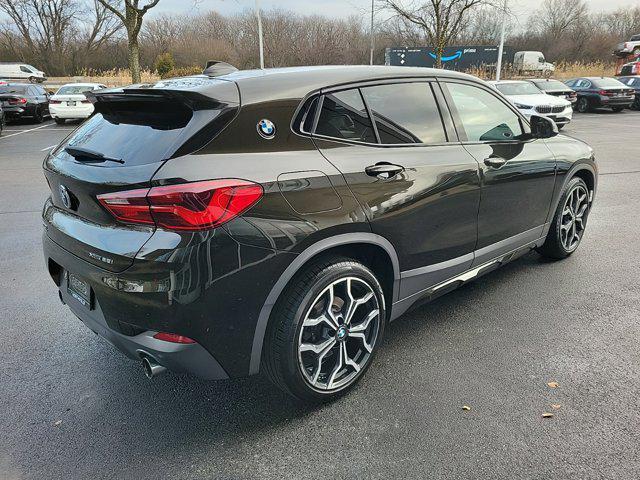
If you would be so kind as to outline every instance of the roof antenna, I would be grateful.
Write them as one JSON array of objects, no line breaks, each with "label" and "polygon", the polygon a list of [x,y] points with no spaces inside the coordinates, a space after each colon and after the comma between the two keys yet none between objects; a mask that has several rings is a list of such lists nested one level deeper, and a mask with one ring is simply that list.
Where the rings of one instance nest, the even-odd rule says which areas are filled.
[{"label": "roof antenna", "polygon": [[205,69],[203,70],[203,74],[211,77],[215,77],[224,75],[232,73],[238,71],[238,69],[232,65],[228,63],[221,61],[215,60],[207,61]]}]

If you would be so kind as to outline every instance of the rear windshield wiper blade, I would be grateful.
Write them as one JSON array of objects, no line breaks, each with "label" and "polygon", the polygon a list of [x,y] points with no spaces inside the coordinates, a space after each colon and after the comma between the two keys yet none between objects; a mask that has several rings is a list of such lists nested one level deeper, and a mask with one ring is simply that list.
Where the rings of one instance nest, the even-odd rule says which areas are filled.
[{"label": "rear windshield wiper blade", "polygon": [[126,163],[121,159],[117,159],[108,157],[101,153],[88,149],[77,147],[71,146],[67,146],[64,150],[69,154],[73,156],[76,160],[80,161],[91,162],[113,162],[122,164]]}]

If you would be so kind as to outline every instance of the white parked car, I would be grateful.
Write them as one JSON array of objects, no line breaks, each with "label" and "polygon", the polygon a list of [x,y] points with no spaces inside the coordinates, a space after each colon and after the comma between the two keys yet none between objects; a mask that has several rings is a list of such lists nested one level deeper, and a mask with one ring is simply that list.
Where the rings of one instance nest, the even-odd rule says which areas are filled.
[{"label": "white parked car", "polygon": [[534,115],[540,115],[545,116],[554,120],[560,129],[570,122],[572,118],[573,111],[571,102],[563,98],[546,94],[539,89],[533,84],[527,81],[510,80],[496,82],[494,81],[488,82],[509,100],[528,118]]},{"label": "white parked car", "polygon": [[85,92],[103,89],[107,87],[103,84],[91,83],[75,83],[62,86],[50,99],[49,104],[49,108],[51,116],[58,124],[62,124],[68,119],[86,119],[93,113],[94,107],[86,97]]},{"label": "white parked car", "polygon": [[0,62],[0,78],[4,79],[23,80],[27,80],[33,83],[41,83],[47,79],[43,72],[28,64],[12,62]]}]

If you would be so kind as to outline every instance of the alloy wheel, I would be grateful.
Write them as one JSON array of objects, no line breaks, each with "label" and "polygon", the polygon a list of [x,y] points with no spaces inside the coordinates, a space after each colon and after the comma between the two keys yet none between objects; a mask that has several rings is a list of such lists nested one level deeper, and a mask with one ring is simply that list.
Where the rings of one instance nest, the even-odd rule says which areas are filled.
[{"label": "alloy wheel", "polygon": [[354,277],[345,277],[333,282],[318,295],[304,318],[298,339],[298,359],[300,369],[306,381],[314,388],[325,391],[336,390],[351,383],[369,362],[378,337],[381,319],[378,299],[372,287],[364,280]]},{"label": "alloy wheel", "polygon": [[583,185],[576,185],[569,193],[565,202],[562,213],[560,232],[560,238],[563,246],[567,252],[571,252],[576,249],[582,238],[586,225],[586,218],[588,213],[589,201],[589,196],[587,191]]}]

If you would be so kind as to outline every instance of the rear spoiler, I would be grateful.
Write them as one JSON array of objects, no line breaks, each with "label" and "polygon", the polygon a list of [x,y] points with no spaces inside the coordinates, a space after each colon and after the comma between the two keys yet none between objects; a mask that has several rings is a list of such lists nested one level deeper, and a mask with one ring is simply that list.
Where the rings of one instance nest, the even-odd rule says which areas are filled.
[{"label": "rear spoiler", "polygon": [[193,111],[211,109],[215,109],[226,106],[238,106],[240,102],[238,89],[234,82],[212,79],[205,77],[188,77],[149,85],[134,85],[130,87],[91,91],[86,94],[87,99],[94,105],[95,109],[99,112],[102,106],[106,104],[138,102],[163,103],[178,104],[186,107]]}]

